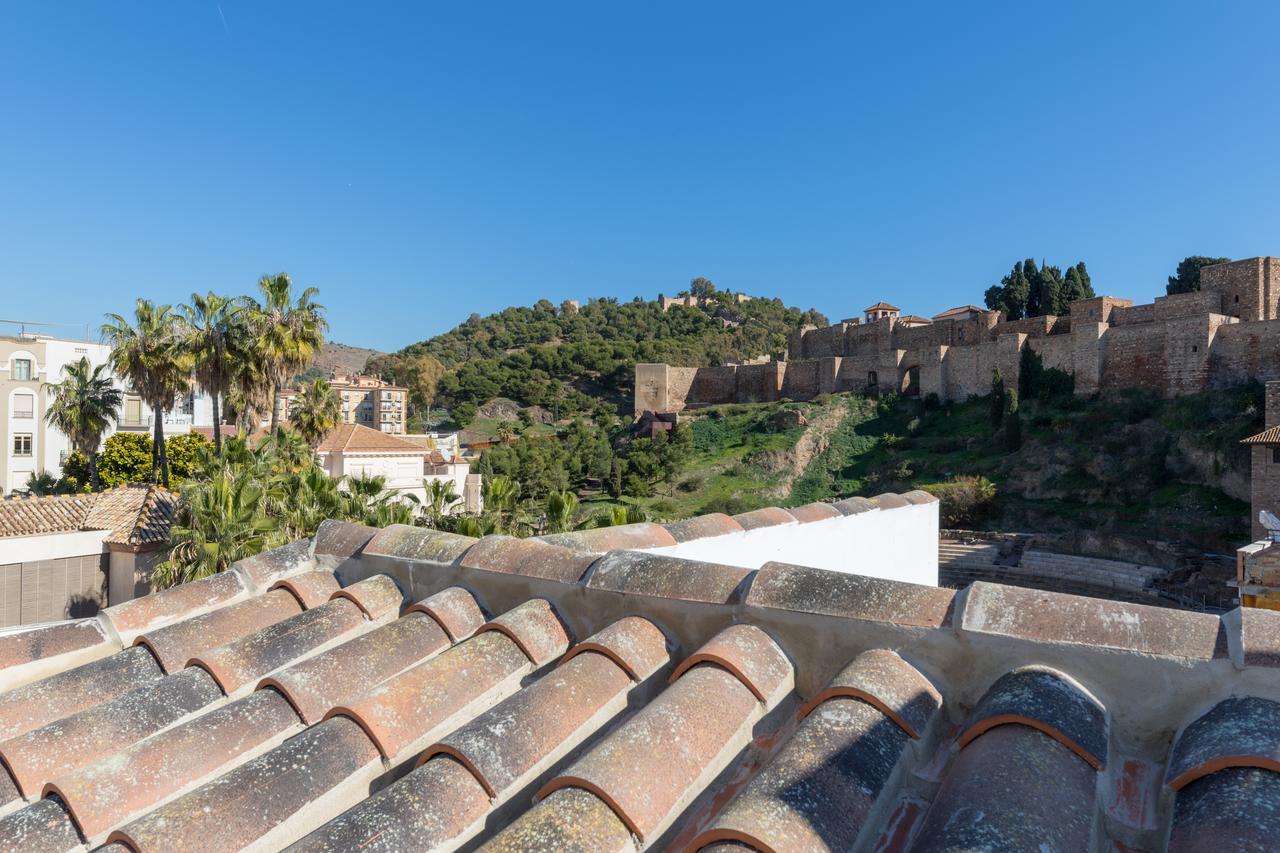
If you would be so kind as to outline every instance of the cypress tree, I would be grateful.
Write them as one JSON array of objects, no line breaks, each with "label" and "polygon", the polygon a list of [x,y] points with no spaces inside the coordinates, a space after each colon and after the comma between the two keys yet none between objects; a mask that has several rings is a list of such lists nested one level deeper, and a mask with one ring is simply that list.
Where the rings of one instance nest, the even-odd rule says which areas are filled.
[{"label": "cypress tree", "polygon": [[1007,405],[1005,384],[998,368],[993,371],[990,400],[990,415],[993,430],[999,430],[1003,423]]}]

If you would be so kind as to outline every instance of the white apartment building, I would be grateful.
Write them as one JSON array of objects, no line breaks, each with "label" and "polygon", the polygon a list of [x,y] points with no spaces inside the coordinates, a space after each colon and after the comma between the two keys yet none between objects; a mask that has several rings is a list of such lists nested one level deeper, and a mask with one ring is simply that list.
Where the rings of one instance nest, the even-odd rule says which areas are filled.
[{"label": "white apartment building", "polygon": [[[3,454],[3,477],[0,481],[0,492],[7,494],[24,487],[32,473],[46,472],[60,477],[63,462],[71,450],[69,438],[46,424],[45,417],[50,395],[42,389],[43,384],[58,382],[64,378],[63,367],[84,357],[94,366],[108,363],[111,349],[108,345],[81,340],[63,339],[41,334],[23,334],[14,336],[0,336],[0,450]],[[192,426],[212,425],[212,403],[208,396],[191,392],[180,396],[164,421],[164,434],[173,435],[189,431]],[[106,435],[119,431],[152,433],[152,411],[135,395],[128,394],[118,422]]]}]

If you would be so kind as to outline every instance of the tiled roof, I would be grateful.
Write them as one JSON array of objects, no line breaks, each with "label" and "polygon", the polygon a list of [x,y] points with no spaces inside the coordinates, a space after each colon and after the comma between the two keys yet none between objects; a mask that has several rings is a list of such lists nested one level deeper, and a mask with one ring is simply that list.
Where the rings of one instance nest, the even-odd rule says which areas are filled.
[{"label": "tiled roof", "polygon": [[143,545],[167,541],[177,504],[177,494],[156,485],[129,485],[96,493],[27,498],[15,498],[0,502],[0,537],[25,536],[84,530],[111,530],[105,541],[118,544]]},{"label": "tiled roof", "polygon": [[419,444],[358,424],[342,424],[326,436],[316,449],[319,453],[346,452],[400,452],[421,454],[424,450]]},{"label": "tiled roof", "polygon": [[1241,441],[1242,444],[1280,444],[1280,424],[1270,428],[1259,434],[1246,438]]},{"label": "tiled roof", "polygon": [[985,313],[985,309],[971,304],[970,305],[960,306],[949,309],[933,316],[933,320],[939,320],[948,319],[954,316],[971,313]]},{"label": "tiled roof", "polygon": [[241,849],[346,850],[455,849],[516,850],[1135,850],[1272,849],[1280,819],[1280,613],[1251,611],[1212,615],[978,583],[959,592],[772,562],[752,570],[612,548],[645,547],[780,525],[799,536],[831,513],[890,513],[925,499],[913,494],[806,507],[522,540],[494,536],[478,540],[404,525],[375,530],[327,521],[315,538],[239,562],[232,571],[106,609],[99,616],[0,636],[0,846],[6,849],[221,850]]},{"label": "tiled roof", "polygon": [[896,306],[891,305],[883,301],[880,301],[863,310],[866,311],[875,311],[880,310],[899,311],[900,309]]}]

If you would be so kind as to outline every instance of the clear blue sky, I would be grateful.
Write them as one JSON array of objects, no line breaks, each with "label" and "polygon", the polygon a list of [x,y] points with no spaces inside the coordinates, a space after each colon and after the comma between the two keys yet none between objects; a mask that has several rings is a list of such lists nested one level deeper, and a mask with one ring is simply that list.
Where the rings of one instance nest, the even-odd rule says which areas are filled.
[{"label": "clear blue sky", "polygon": [[537,300],[674,293],[693,276],[843,318],[881,297],[923,314],[974,301],[1019,258],[1030,255],[1063,265],[1085,259],[1099,291],[1149,301],[1184,254],[1280,255],[1280,64],[1274,57],[1280,7],[1273,3],[1095,4],[963,4],[523,3],[43,2],[5,3],[0,31],[0,316],[97,324],[105,311],[128,311],[136,295],[177,302],[194,290],[247,291],[264,272],[284,270],[322,292],[336,341],[392,349],[446,330],[472,314]]}]

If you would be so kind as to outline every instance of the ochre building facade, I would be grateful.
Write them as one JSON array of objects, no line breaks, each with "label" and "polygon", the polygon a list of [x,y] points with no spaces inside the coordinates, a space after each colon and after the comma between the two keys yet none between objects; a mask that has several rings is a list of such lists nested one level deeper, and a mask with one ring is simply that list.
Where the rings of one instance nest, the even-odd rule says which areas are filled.
[{"label": "ochre building facade", "polygon": [[1076,394],[1085,395],[1125,388],[1149,388],[1169,397],[1250,380],[1280,379],[1280,258],[1265,256],[1202,268],[1201,291],[1157,298],[1152,304],[1133,305],[1132,300],[1103,296],[1071,303],[1070,314],[1009,321],[997,311],[945,312],[929,324],[906,323],[895,315],[867,322],[851,319],[825,328],[804,327],[791,335],[785,360],[702,368],[640,363],[636,369],[635,411],[671,412],[721,403],[809,399],[826,392],[863,391],[935,394],[946,401],[989,392],[993,371],[999,369],[1007,384],[1017,381],[1022,347],[1031,347],[1046,365],[1074,375]]}]

